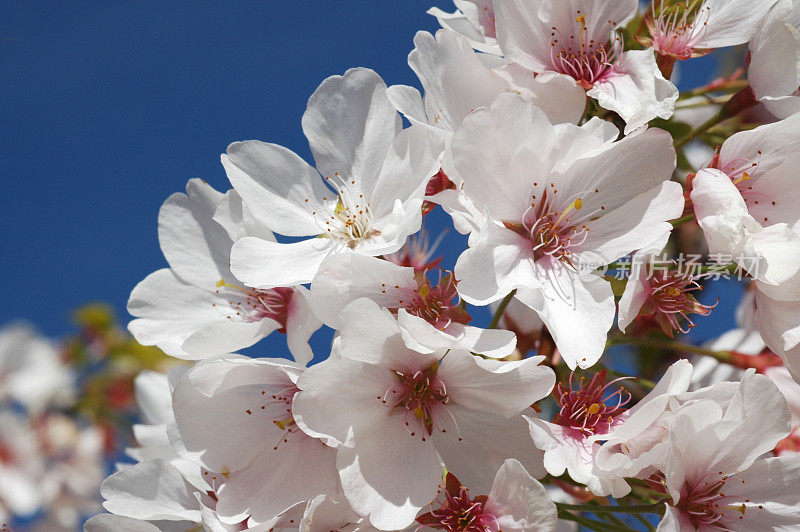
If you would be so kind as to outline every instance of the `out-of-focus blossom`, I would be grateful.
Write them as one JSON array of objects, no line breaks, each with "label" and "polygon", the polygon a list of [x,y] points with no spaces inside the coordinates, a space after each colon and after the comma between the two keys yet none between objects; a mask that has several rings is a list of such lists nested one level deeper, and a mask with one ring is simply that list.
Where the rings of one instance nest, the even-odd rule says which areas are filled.
[{"label": "out-of-focus blossom", "polygon": [[28,410],[34,416],[49,407],[61,407],[70,405],[75,400],[74,377],[72,371],[60,357],[57,349],[50,341],[42,337],[27,324],[20,323],[3,326],[0,330],[0,403],[8,401],[16,402]]}]

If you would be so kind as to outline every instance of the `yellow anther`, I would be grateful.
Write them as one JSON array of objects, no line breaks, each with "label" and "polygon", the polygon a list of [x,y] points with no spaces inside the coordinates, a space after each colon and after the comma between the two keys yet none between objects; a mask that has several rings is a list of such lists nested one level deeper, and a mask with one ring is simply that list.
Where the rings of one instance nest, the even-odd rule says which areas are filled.
[{"label": "yellow anther", "polygon": [[576,199],[574,203],[575,209],[580,210],[582,207],[582,201],[579,197],[578,199]]},{"label": "yellow anther", "polygon": [[289,418],[288,420],[275,420],[272,422],[282,430],[286,430],[286,428],[291,426],[295,424],[295,422],[293,418]]},{"label": "yellow anther", "polygon": [[575,21],[580,23],[581,25],[581,29],[584,30],[586,29],[586,25],[585,16],[582,14],[580,14],[575,20]]},{"label": "yellow anther", "polygon": [[219,287],[227,286],[227,285],[224,278],[222,279],[220,279],[216,284],[216,285],[219,289]]},{"label": "yellow anther", "polygon": [[600,405],[598,403],[594,403],[590,405],[589,405],[587,409],[588,412],[593,415],[598,413],[600,409]]},{"label": "yellow anther", "polygon": [[743,172],[741,177],[733,181],[734,185],[744,181],[748,181],[752,178],[751,177],[747,172]]},{"label": "yellow anther", "polygon": [[675,297],[679,296],[681,293],[681,291],[675,287],[669,287],[667,291],[668,295]]},{"label": "yellow anther", "polygon": [[425,417],[425,413],[423,409],[421,407],[417,407],[414,411],[414,414],[417,418],[422,419]]},{"label": "yellow anther", "polygon": [[422,298],[424,302],[427,296],[428,296],[430,292],[430,287],[426,284],[424,285],[423,285],[419,288],[418,292],[421,298]]}]

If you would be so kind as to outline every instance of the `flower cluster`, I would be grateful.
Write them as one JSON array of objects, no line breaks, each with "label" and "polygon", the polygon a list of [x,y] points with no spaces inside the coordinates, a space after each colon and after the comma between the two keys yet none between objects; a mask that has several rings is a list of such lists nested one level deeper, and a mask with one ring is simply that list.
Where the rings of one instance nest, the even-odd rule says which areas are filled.
[{"label": "flower cluster", "polygon": [[[152,273],[134,288],[128,304],[134,338],[186,362],[165,373],[140,373],[135,387],[143,415],[130,456],[137,463],[122,465],[101,486],[107,512],[88,521],[86,530],[346,530],[551,531],[567,521],[594,530],[627,530],[636,525],[663,530],[800,530],[800,391],[800,180],[799,3],[795,0],[655,2],[641,14],[637,0],[456,0],[457,12],[431,11],[444,27],[434,35],[419,32],[408,60],[423,89],[386,85],[374,71],[358,67],[324,80],[311,97],[301,121],[315,164],[278,145],[254,140],[230,144],[220,160],[232,188],[220,192],[198,178],[167,199],[158,216],[159,241],[169,267]],[[739,309],[740,329],[710,345],[697,347],[682,338],[719,306],[700,297],[711,270],[738,272],[748,288]],[[749,82],[734,75],[681,94],[670,79],[676,64],[720,48],[750,44]],[[454,230],[468,236],[451,270],[442,269],[423,227],[424,215],[439,207],[451,216]],[[285,335],[287,350],[272,359],[237,355],[269,335]],[[676,260],[652,272],[652,256],[707,255],[708,265],[688,274]],[[624,373],[614,369],[622,344],[640,348]],[[311,336],[323,326],[335,331],[329,347],[312,350]],[[747,117],[760,102],[773,116],[753,125]],[[486,305],[495,313],[491,323],[481,324],[476,309]],[[634,265],[626,281],[609,274],[626,263]],[[702,161],[689,162],[690,148],[705,154]],[[696,113],[712,112],[694,125]]]},{"label": "flower cluster", "polygon": [[135,374],[144,368],[163,369],[169,365],[165,356],[157,349],[140,346],[115,325],[112,315],[102,305],[91,305],[76,311],[75,319],[80,327],[80,333],[61,345],[44,338],[26,323],[11,323],[0,328],[0,480],[0,530],[22,529],[40,532],[78,529],[87,516],[100,512],[99,486],[107,473],[106,465],[116,449],[130,439],[128,418],[135,416],[133,385]]}]

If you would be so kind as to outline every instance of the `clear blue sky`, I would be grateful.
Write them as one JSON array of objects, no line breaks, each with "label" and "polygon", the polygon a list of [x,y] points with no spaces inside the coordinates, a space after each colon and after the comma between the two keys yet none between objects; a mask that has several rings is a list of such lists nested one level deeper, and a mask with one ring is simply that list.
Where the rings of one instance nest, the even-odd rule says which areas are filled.
[{"label": "clear blue sky", "polygon": [[[125,303],[132,287],[147,274],[166,265],[157,242],[156,219],[159,206],[170,193],[182,190],[188,178],[201,177],[222,191],[228,187],[218,156],[232,140],[257,139],[280,143],[308,158],[308,149],[299,124],[308,97],[324,78],[358,65],[375,69],[387,83],[418,84],[406,61],[415,31],[437,29],[436,19],[424,13],[432,4],[451,11],[449,0],[366,1],[297,0],[217,1],[83,1],[57,2],[1,0],[0,5],[0,112],[2,192],[0,208],[2,282],[0,324],[19,318],[28,319],[50,336],[70,332],[69,311],[86,302],[108,301],[126,322]],[[707,62],[683,73],[684,82],[710,75]],[[431,230],[437,234],[447,220],[436,215]],[[731,324],[727,309],[715,317],[715,322]],[[461,241],[451,232],[450,245]]]}]

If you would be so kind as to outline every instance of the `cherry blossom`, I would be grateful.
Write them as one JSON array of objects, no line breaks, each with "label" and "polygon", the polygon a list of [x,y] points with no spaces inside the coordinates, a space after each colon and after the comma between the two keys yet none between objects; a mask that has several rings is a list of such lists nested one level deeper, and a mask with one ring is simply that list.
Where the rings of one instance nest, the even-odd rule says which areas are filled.
[{"label": "cherry blossom", "polygon": [[617,112],[626,123],[625,134],[641,127],[657,116],[666,119],[671,116],[678,96],[677,88],[659,72],[654,55],[648,50],[625,51],[618,30],[635,14],[638,2],[634,0],[599,2],[588,0],[495,0],[495,14],[497,21],[497,37],[501,50],[508,59],[537,74],[555,72],[568,75],[587,90],[587,96],[595,98],[602,107]]},{"label": "cherry blossom", "polygon": [[748,42],[775,1],[748,2],[739,0],[658,0],[651,3],[651,12],[647,17],[647,25],[651,38],[642,40],[643,44],[650,45],[659,55],[672,57],[679,60],[684,60],[708,53],[711,49],[742,44]]},{"label": "cherry blossom", "polygon": [[518,531],[535,530],[545,532],[555,530],[557,521],[555,505],[550,500],[544,487],[529,475],[517,460],[507,459],[498,471],[489,494],[471,497],[468,488],[464,487],[452,473],[446,473],[444,492],[439,494],[436,506],[429,512],[417,517],[416,521],[432,529],[451,530],[474,530],[499,532],[501,530]]},{"label": "cherry blossom", "polygon": [[414,127],[401,131],[401,119],[386,96],[386,86],[378,75],[371,70],[360,68],[326,79],[311,97],[302,124],[319,169],[314,169],[294,153],[280,146],[255,140],[231,144],[221,159],[230,181],[257,221],[288,237],[313,237],[291,243],[247,236],[238,239],[231,250],[230,263],[234,275],[248,286],[264,289],[310,282],[325,257],[338,253],[357,253],[375,256],[396,251],[402,247],[408,236],[418,231],[421,225],[421,209],[426,181],[437,172],[441,146],[439,141],[423,127]]},{"label": "cherry blossom", "polygon": [[188,181],[186,194],[177,193],[168,198],[159,212],[159,240],[170,267],[152,273],[134,288],[128,303],[128,311],[137,318],[129,324],[129,329],[138,341],[146,345],[156,345],[172,356],[185,359],[196,360],[250,346],[276,330],[285,333],[290,350],[299,362],[307,363],[313,356],[307,342],[311,334],[321,326],[306,302],[307,292],[302,286],[283,288],[257,289],[242,285],[235,278],[229,269],[229,256],[234,241],[245,234],[275,241],[272,233],[254,219],[235,191],[223,195],[199,179]]},{"label": "cherry blossom", "polygon": [[[549,393],[554,381],[552,370],[538,365],[543,357],[535,357],[517,362],[505,362],[476,358],[464,350],[446,349],[431,353],[416,352],[404,343],[400,326],[388,310],[381,310],[371,300],[361,299],[350,304],[344,311],[341,331],[341,351],[305,371],[297,383],[301,391],[294,401],[294,418],[306,433],[325,439],[338,447],[337,466],[345,495],[356,512],[370,517],[372,524],[380,529],[397,529],[409,526],[419,510],[433,499],[441,474],[440,460],[454,474],[478,491],[488,490],[491,476],[506,457],[515,457],[534,475],[542,475],[540,455],[532,449],[521,413],[531,404]],[[501,440],[492,436],[501,432],[505,435]]]},{"label": "cherry blossom", "polygon": [[[788,433],[789,413],[781,395],[767,377],[750,373],[744,376],[738,391],[726,408],[714,401],[701,401],[679,413],[670,436],[670,445],[661,483],[671,499],[658,530],[745,530],[783,528],[788,529],[800,526],[800,518],[797,514],[795,493],[800,485],[800,458],[796,455],[772,458],[759,458]],[[742,438],[743,434],[759,435],[757,438]]]},{"label": "cherry blossom", "polygon": [[183,376],[173,392],[173,405],[176,422],[170,436],[173,447],[185,458],[197,462],[219,478],[224,478],[225,488],[217,494],[216,511],[223,523],[236,524],[249,517],[254,523],[268,522],[293,506],[326,492],[333,492],[336,488],[335,452],[322,441],[302,432],[297,423],[296,401],[297,381],[303,371],[302,367],[281,359],[226,358],[197,365]]},{"label": "cherry blossom", "polygon": [[590,122],[582,128],[568,124],[551,125],[541,111],[514,95],[503,95],[490,107],[468,116],[452,141],[456,167],[464,178],[464,192],[489,215],[485,225],[470,235],[469,249],[460,255],[455,270],[460,294],[471,304],[485,304],[500,299],[516,288],[518,299],[538,312],[570,367],[589,367],[600,357],[616,311],[610,285],[590,272],[633,251],[639,246],[653,241],[671,229],[667,220],[679,217],[684,206],[680,185],[668,181],[675,164],[670,138],[664,131],[652,129],[614,143]]},{"label": "cherry blossom", "polygon": [[330,257],[323,263],[311,286],[311,302],[318,316],[331,327],[339,330],[344,325],[341,312],[349,303],[364,296],[393,312],[403,330],[403,337],[409,346],[422,352],[431,352],[450,347],[476,352],[499,359],[512,353],[516,343],[515,335],[509,331],[478,328],[468,325],[471,319],[468,313],[460,306],[456,280],[452,272],[440,270],[436,273],[418,272],[410,267],[397,266],[390,261],[350,254]]}]

